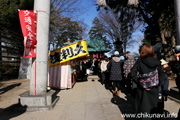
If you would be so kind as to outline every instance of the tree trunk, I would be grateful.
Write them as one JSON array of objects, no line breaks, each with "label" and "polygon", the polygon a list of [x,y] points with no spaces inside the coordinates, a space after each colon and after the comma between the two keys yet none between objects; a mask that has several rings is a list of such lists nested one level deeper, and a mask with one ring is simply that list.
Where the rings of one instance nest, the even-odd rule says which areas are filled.
[{"label": "tree trunk", "polygon": [[168,62],[170,61],[174,61],[175,60],[173,46],[174,48],[176,44],[175,43],[175,39],[174,35],[172,35],[168,32],[170,31],[164,30],[162,31],[161,32],[162,43],[163,47],[164,57]]},{"label": "tree trunk", "polygon": [[164,18],[165,20],[164,13],[162,13],[160,18],[159,19],[159,26],[161,31],[160,32],[161,36],[161,40],[163,47],[164,56],[165,60],[169,61],[167,62],[173,61],[175,60],[174,51],[173,49],[176,45],[175,35],[171,32],[171,25],[170,27],[171,24],[166,23],[168,22],[164,22],[163,24]]}]

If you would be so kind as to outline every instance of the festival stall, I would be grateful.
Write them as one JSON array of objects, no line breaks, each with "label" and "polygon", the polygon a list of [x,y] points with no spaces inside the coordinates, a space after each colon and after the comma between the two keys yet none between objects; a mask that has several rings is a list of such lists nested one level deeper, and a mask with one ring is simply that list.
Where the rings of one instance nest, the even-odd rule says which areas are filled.
[{"label": "festival stall", "polygon": [[79,61],[78,63],[78,58],[85,57],[83,56],[88,56],[89,54],[87,49],[87,45],[85,40],[83,40],[78,42],[77,42],[59,49],[55,50],[50,52],[49,57],[49,73],[48,86],[52,88],[61,89],[73,88],[72,87],[76,81],[76,74],[77,68]]},{"label": "festival stall", "polygon": [[[112,49],[108,49],[105,44],[103,40],[99,40],[93,39],[95,40],[91,39],[93,40],[89,40],[85,41],[87,42],[88,51],[90,56],[90,58],[95,58],[95,56],[98,60],[99,59],[103,58],[104,54],[105,53],[110,51]],[[80,40],[76,40],[74,41],[78,41]]]}]

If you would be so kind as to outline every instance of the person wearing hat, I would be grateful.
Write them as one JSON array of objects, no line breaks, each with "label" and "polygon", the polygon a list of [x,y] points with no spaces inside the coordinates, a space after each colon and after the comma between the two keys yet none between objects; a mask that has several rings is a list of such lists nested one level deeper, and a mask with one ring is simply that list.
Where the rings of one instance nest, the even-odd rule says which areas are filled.
[{"label": "person wearing hat", "polygon": [[164,73],[164,81],[162,85],[160,86],[159,87],[159,98],[160,102],[159,107],[160,107],[160,111],[163,112],[164,106],[164,101],[167,101],[167,97],[169,94],[169,90],[168,89],[169,85],[169,81],[167,73],[169,71],[169,67],[168,62],[163,59],[159,60],[161,61],[161,65],[163,69]]},{"label": "person wearing hat", "polygon": [[122,81],[122,71],[121,67],[122,69],[121,65],[122,67],[122,62],[119,56],[119,52],[117,50],[116,52],[115,50],[114,55],[110,61],[109,62],[107,66],[107,68],[109,72],[109,79],[112,83],[113,91],[112,90],[113,95],[120,95],[120,90],[119,92],[120,88],[120,81]]},{"label": "person wearing hat", "polygon": [[131,52],[128,51],[124,53],[124,59],[127,60],[128,58],[128,54]]}]

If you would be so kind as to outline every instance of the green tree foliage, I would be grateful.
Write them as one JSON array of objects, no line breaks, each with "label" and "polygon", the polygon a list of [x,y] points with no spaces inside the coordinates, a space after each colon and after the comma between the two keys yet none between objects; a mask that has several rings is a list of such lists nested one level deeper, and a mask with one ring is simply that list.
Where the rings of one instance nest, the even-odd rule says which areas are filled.
[{"label": "green tree foliage", "polygon": [[83,33],[86,28],[86,26],[83,22],[77,21],[78,16],[84,11],[83,8],[79,7],[81,0],[51,0],[51,9],[50,28],[50,39],[49,43],[52,47],[51,48],[55,49],[59,47],[62,47],[64,42],[67,42],[67,40],[69,37],[72,43],[75,39],[82,39],[82,37]]},{"label": "green tree foliage", "polygon": [[4,26],[10,27],[12,29],[17,31],[21,31],[20,21],[19,20],[18,9],[20,9],[33,10],[34,0],[0,0],[0,24]]},{"label": "green tree foliage", "polygon": [[58,25],[60,26],[56,27],[56,29],[58,34],[56,36],[56,41],[58,42],[57,47],[62,47],[67,40],[69,38],[71,41],[72,42],[75,40],[81,40],[82,38],[81,36],[83,29],[81,26],[79,26],[78,22],[74,21],[73,21],[69,18],[63,17],[65,18],[62,18],[58,21],[62,23]]},{"label": "green tree foliage", "polygon": [[[81,39],[82,31],[86,28],[81,26],[79,22],[72,21],[70,18],[64,17],[67,16],[72,18],[83,12],[78,12],[79,10],[78,6],[77,8],[78,3],[82,0],[51,0],[51,7],[50,30],[50,44],[52,44],[56,46],[62,45],[61,43],[65,42],[67,39],[67,37],[68,37],[73,40],[76,39]],[[31,10],[33,10],[34,2],[34,0],[0,0],[0,24],[4,26],[6,26],[12,29],[21,33],[21,29],[18,12],[18,9]],[[61,42],[60,37],[63,37]],[[65,34],[64,32],[66,29],[66,35]],[[66,40],[65,40],[64,36],[66,36],[66,38]],[[67,36],[67,35],[71,35],[69,36]],[[58,45],[55,44],[58,43]]]},{"label": "green tree foliage", "polygon": [[[128,0],[124,0],[118,1],[120,0],[114,0],[113,2],[110,0],[106,0],[107,4],[111,7],[109,8],[119,8],[119,6],[131,7],[134,9],[136,9],[138,14],[135,14],[140,17],[138,18],[143,18],[146,24],[145,31],[144,29],[145,36],[144,43],[148,43],[149,44],[154,45],[159,42],[162,42],[164,50],[166,60],[171,61],[169,60],[173,60],[173,54],[174,56],[173,50],[172,50],[176,43],[175,42],[175,29],[175,18],[174,5],[174,1],[172,0],[139,0],[139,3],[137,7],[127,5]],[[119,11],[119,9],[116,10]]]},{"label": "green tree foliage", "polygon": [[140,13],[143,17],[148,26],[145,29],[145,40],[150,42],[151,45],[153,45],[157,43],[157,42],[161,42],[162,36],[161,37],[161,32],[168,29],[168,31],[172,33],[173,34],[175,34],[175,18],[174,5],[174,1],[170,0],[148,0],[144,1],[140,1],[139,5],[137,8],[140,12]]},{"label": "green tree foliage", "polygon": [[[7,75],[12,77],[15,73],[16,78],[17,76],[19,71],[18,68],[19,61],[18,57],[23,54],[23,36],[21,30],[20,22],[19,18],[18,9],[33,10],[34,0],[0,0],[0,42],[0,51],[1,49],[0,56],[0,68],[1,66],[0,73],[0,79],[5,73],[9,73],[12,75]],[[9,61],[11,63],[3,62],[5,61]],[[15,69],[14,67],[15,65]]]},{"label": "green tree foliage", "polygon": [[90,41],[91,40],[103,40],[106,46],[106,47],[110,48],[111,46],[110,47],[110,43],[107,39],[106,34],[104,27],[101,23],[97,17],[95,17],[93,21],[92,27],[91,28],[88,34],[89,34]]},{"label": "green tree foliage", "polygon": [[102,39],[104,34],[103,31],[103,27],[100,22],[98,18],[96,16],[93,21],[93,25],[90,30],[89,33],[89,38],[92,39]]},{"label": "green tree foliage", "polygon": [[143,17],[143,18],[147,24],[147,26],[145,29],[145,37],[144,42],[154,45],[159,42],[161,42],[163,46],[163,51],[165,54],[165,56],[164,56],[166,60],[170,61],[174,59],[174,55],[173,48],[176,44],[175,39],[176,34],[175,21],[174,1],[170,0],[149,0],[143,1],[144,0],[140,1],[138,7],[136,8],[140,11],[140,15],[144,16]]},{"label": "green tree foliage", "polygon": [[[0,0],[0,27],[1,31],[0,34],[3,36],[5,36],[9,39],[3,39],[3,42],[2,42],[4,46],[9,47],[18,48],[19,46],[19,42],[18,44],[17,40],[23,40],[22,39],[23,37],[21,30],[20,22],[19,18],[18,9],[33,10],[34,0],[4,0]],[[13,49],[6,49],[7,53],[15,52],[13,50]],[[16,34],[13,32],[10,31],[15,31],[16,33]],[[23,45],[23,41],[22,41],[22,46]],[[10,39],[11,39],[12,40],[8,40]],[[2,39],[1,37],[0,39]],[[4,29],[5,28],[7,29]]]}]

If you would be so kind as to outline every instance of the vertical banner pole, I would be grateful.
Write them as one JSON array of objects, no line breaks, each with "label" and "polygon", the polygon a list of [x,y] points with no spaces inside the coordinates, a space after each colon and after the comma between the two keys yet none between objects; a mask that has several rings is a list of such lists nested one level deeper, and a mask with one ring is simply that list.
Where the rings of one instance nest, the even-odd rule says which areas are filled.
[{"label": "vertical banner pole", "polygon": [[[35,75],[34,82],[34,95],[36,95],[36,57],[35,59],[35,73],[34,77]],[[36,27],[37,25],[37,11],[35,11],[35,22],[34,20]],[[35,30],[35,34],[36,38],[35,36],[36,40],[37,42],[37,35],[36,34],[37,30],[37,26]],[[36,44],[35,50],[35,54],[37,54],[37,46]]]}]

